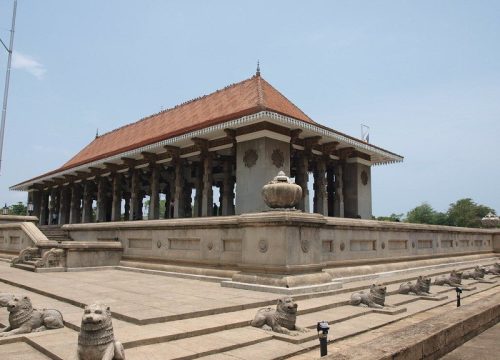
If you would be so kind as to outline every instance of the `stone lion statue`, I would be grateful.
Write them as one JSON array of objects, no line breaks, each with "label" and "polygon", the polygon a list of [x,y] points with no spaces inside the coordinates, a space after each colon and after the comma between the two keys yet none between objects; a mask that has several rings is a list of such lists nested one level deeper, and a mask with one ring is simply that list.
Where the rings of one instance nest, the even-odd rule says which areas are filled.
[{"label": "stone lion statue", "polygon": [[298,305],[291,297],[285,297],[278,299],[276,310],[269,307],[258,310],[258,311],[251,323],[252,326],[261,328],[265,330],[271,330],[275,332],[291,335],[297,335],[297,332],[305,332],[308,330],[298,327],[296,324],[296,316]]},{"label": "stone lion statue", "polygon": [[401,294],[409,294],[411,293],[417,295],[430,295],[431,278],[424,276],[419,276],[416,281],[416,283],[409,282],[401,284],[398,291]]},{"label": "stone lion statue", "polygon": [[9,312],[9,326],[1,330],[0,331],[0,337],[4,337],[19,334],[43,331],[49,329],[55,329],[64,327],[62,314],[58,310],[52,309],[46,309],[38,310],[33,308],[30,298],[27,296],[22,296],[10,295],[11,297],[7,304],[7,309]]},{"label": "stone lion statue", "polygon": [[463,273],[462,278],[465,279],[469,279],[480,280],[484,278],[486,271],[487,270],[479,266],[477,266],[471,271],[467,271]]},{"label": "stone lion statue", "polygon": [[384,285],[379,285],[373,284],[370,288],[368,293],[362,292],[356,292],[351,295],[350,304],[355,306],[362,305],[367,306],[373,308],[383,308],[385,305],[385,300],[387,287]]},{"label": "stone lion statue", "polygon": [[124,348],[120,342],[115,340],[114,335],[110,307],[101,303],[95,303],[85,307],[81,323],[81,329],[78,338],[77,360],[125,360],[125,355]]},{"label": "stone lion statue", "polygon": [[489,267],[490,268],[485,269],[485,272],[488,274],[496,275],[500,275],[500,263],[496,263]]},{"label": "stone lion statue", "polygon": [[463,273],[459,271],[453,270],[452,270],[450,274],[451,275],[445,276],[447,275],[442,275],[435,278],[434,285],[448,285],[454,287],[460,286],[461,284],[462,277]]}]

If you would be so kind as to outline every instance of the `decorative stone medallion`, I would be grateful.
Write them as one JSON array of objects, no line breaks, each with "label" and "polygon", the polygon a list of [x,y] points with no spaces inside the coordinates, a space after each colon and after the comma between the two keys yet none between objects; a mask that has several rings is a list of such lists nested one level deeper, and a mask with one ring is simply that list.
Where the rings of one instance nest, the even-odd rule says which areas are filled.
[{"label": "decorative stone medallion", "polygon": [[455,241],[455,247],[458,247],[458,243],[459,242]]},{"label": "decorative stone medallion", "polygon": [[258,155],[255,149],[250,149],[246,151],[243,158],[243,161],[246,167],[250,168],[254,166],[256,163],[258,159]]},{"label": "decorative stone medallion", "polygon": [[210,250],[212,250],[214,246],[213,242],[209,242],[207,245],[208,250],[212,251]]},{"label": "decorative stone medallion", "polygon": [[367,185],[368,181],[368,175],[366,171],[364,169],[361,173],[361,180],[363,185]]},{"label": "decorative stone medallion", "polygon": [[162,244],[163,243],[159,240],[158,239],[156,246],[157,244],[157,248],[161,248]]},{"label": "decorative stone medallion", "polygon": [[268,249],[268,244],[267,240],[263,239],[261,239],[258,244],[259,250],[262,253],[266,253]]},{"label": "decorative stone medallion", "polygon": [[278,168],[282,168],[284,164],[284,156],[282,151],[278,149],[274,149],[272,155],[271,154],[271,159],[274,165]]},{"label": "decorative stone medallion", "polygon": [[415,242],[412,242],[412,248],[415,248],[416,245]]},{"label": "decorative stone medallion", "polygon": [[305,240],[301,240],[301,248],[304,253],[308,253],[310,245],[309,246],[309,241],[304,239]]},{"label": "decorative stone medallion", "polygon": [[345,247],[345,245],[343,241],[340,245],[340,250],[343,251],[344,251]]},{"label": "decorative stone medallion", "polygon": [[385,249],[385,242],[382,242],[381,244],[381,248],[384,249]]}]

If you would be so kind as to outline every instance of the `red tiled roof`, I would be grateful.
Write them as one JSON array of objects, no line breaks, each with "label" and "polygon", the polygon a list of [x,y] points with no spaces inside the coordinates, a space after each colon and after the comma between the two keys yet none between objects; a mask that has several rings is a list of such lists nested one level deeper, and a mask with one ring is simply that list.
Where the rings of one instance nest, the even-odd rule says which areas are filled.
[{"label": "red tiled roof", "polygon": [[273,111],[308,123],[317,124],[258,74],[248,79],[232,85],[208,95],[184,103],[173,108],[142,119],[136,122],[119,128],[98,137],[56,171],[60,171],[81,165],[166,139],[232,119],[266,110]]}]

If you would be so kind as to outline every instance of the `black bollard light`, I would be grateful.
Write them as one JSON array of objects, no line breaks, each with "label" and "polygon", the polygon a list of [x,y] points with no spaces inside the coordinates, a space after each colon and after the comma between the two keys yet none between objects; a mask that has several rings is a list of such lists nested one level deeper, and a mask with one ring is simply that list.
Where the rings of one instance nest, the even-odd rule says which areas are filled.
[{"label": "black bollard light", "polygon": [[320,343],[320,356],[322,357],[327,355],[327,349],[328,333],[330,328],[328,322],[326,321],[321,321],[317,323],[317,326],[318,336]]},{"label": "black bollard light", "polygon": [[462,292],[463,291],[461,287],[456,287],[455,290],[456,290],[457,298],[457,307],[460,307],[461,305],[461,299],[460,295]]}]

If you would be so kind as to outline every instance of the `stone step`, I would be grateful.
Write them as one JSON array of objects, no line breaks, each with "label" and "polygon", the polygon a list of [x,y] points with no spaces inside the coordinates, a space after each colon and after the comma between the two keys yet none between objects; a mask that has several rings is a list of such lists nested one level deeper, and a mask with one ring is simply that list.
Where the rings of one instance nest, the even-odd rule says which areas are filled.
[{"label": "stone step", "polygon": [[20,269],[28,271],[35,272],[36,271],[36,267],[33,265],[31,264],[19,263],[12,266],[15,268]]}]

